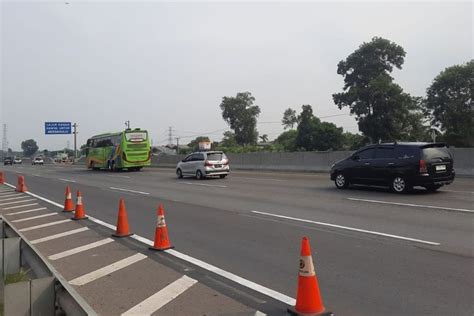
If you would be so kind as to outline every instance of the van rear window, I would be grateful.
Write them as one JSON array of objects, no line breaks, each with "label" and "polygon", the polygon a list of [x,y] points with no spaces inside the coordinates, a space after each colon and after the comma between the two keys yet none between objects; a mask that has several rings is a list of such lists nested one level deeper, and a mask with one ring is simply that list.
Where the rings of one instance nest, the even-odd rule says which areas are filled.
[{"label": "van rear window", "polygon": [[224,154],[222,153],[208,153],[207,156],[207,160],[212,161],[221,161],[221,160],[226,158]]},{"label": "van rear window", "polygon": [[442,158],[451,158],[451,155],[447,147],[429,147],[427,148],[423,148],[423,158],[429,160],[429,159]]}]

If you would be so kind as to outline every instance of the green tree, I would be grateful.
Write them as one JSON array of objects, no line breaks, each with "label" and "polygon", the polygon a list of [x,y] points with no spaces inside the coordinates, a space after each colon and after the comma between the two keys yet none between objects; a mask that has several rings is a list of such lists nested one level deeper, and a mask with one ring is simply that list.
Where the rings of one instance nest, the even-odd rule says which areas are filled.
[{"label": "green tree", "polygon": [[259,137],[262,143],[264,143],[268,142],[268,135],[266,134],[264,134],[260,136]]},{"label": "green tree", "polygon": [[474,75],[474,60],[472,60],[462,65],[455,65],[447,68],[438,75],[427,90],[426,108],[431,120],[432,125],[441,129],[444,134],[445,141],[456,146],[474,146],[474,103],[473,99]]},{"label": "green tree", "polygon": [[398,85],[394,83],[390,74],[395,67],[401,69],[404,62],[405,52],[403,48],[395,43],[379,37],[374,37],[370,43],[364,43],[344,60],[340,61],[336,72],[344,77],[343,92],[333,94],[333,99],[338,108],[349,107],[351,114],[355,115],[359,126],[359,130],[373,142],[380,140],[397,140],[403,136],[403,128],[402,123],[413,122],[414,116],[409,119],[415,100]]},{"label": "green tree", "polygon": [[346,150],[356,150],[366,145],[369,141],[365,136],[358,134],[354,134],[350,132],[346,132],[344,133],[343,134],[343,149]]},{"label": "green tree", "polygon": [[297,127],[296,147],[301,148],[307,150],[312,150],[313,148],[312,143],[313,145],[313,132],[315,124],[314,120],[315,120],[313,113],[312,107],[309,105],[303,105],[301,114],[298,117],[299,123]]},{"label": "green tree", "polygon": [[283,145],[282,146],[285,151],[296,151],[296,139],[298,134],[297,130],[291,129],[293,130],[290,130],[286,131],[279,135],[275,141],[276,145],[277,144]]},{"label": "green tree", "polygon": [[296,113],[296,111],[290,108],[289,108],[284,111],[282,122],[284,129],[291,129],[298,123],[298,119]]},{"label": "green tree", "polygon": [[37,145],[36,141],[32,139],[29,139],[22,142],[21,145],[22,151],[23,149],[24,156],[31,156],[35,154],[38,150],[39,148]]},{"label": "green tree", "polygon": [[223,97],[220,107],[222,111],[222,117],[230,126],[234,131],[236,142],[240,145],[256,144],[258,133],[256,127],[257,118],[260,113],[260,108],[254,104],[255,99],[250,92],[237,93],[236,97]]},{"label": "green tree", "polygon": [[238,146],[238,145],[235,138],[235,134],[230,131],[226,131],[223,135],[224,136],[220,143],[219,142],[219,146],[224,147],[234,147]]}]

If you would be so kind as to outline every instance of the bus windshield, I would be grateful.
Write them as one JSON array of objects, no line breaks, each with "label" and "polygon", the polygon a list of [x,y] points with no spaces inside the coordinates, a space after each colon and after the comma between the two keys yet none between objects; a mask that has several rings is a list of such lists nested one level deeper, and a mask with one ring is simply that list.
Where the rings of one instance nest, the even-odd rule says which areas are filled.
[{"label": "bus windshield", "polygon": [[137,131],[135,132],[127,132],[125,133],[125,137],[126,141],[135,142],[141,142],[146,140],[147,138],[147,132],[141,131]]}]

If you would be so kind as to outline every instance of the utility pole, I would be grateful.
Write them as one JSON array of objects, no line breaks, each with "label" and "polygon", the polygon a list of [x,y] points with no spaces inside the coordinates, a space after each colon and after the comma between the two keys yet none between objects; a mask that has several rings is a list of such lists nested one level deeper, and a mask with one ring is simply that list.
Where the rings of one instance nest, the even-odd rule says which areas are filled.
[{"label": "utility pole", "polygon": [[178,156],[179,152],[179,137],[176,137],[176,144],[177,144],[176,149],[176,153]]},{"label": "utility pole", "polygon": [[168,130],[168,145],[170,145],[171,146],[173,142],[172,127],[170,126]]},{"label": "utility pole", "polygon": [[75,164],[75,160],[77,159],[77,127],[78,127],[77,123],[74,123],[73,126],[74,143],[74,151],[73,160],[73,164]]},{"label": "utility pole", "polygon": [[129,128],[130,130],[130,122],[128,119],[126,122],[125,120],[125,124],[128,130]]},{"label": "utility pole", "polygon": [[2,143],[2,159],[4,159],[6,157],[8,150],[7,130],[7,124],[3,124],[3,128]]}]

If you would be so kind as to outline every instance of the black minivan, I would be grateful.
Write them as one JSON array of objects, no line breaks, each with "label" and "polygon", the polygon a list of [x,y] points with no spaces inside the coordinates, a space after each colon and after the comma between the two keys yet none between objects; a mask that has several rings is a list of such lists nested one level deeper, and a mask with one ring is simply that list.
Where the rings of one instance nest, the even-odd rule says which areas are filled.
[{"label": "black minivan", "polygon": [[345,188],[352,184],[359,184],[389,186],[394,192],[403,193],[415,186],[421,186],[430,191],[435,191],[444,185],[448,185],[454,181],[455,175],[452,156],[445,143],[426,143],[408,142],[406,143],[386,143],[366,146],[360,149],[346,159],[336,162],[332,167],[330,173],[331,179],[339,189]]}]

